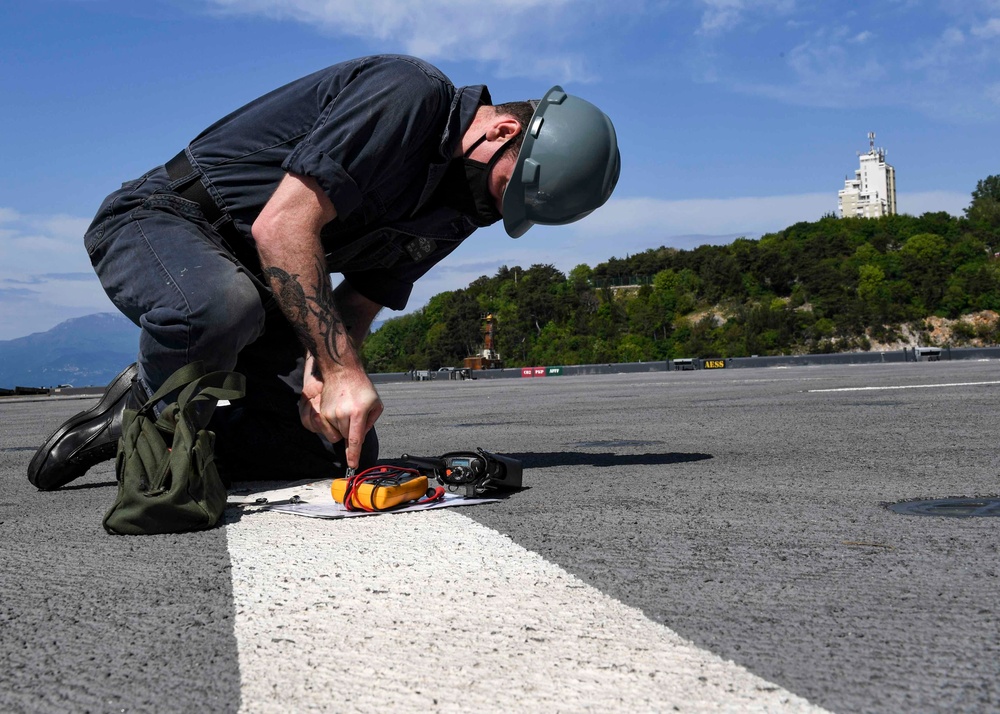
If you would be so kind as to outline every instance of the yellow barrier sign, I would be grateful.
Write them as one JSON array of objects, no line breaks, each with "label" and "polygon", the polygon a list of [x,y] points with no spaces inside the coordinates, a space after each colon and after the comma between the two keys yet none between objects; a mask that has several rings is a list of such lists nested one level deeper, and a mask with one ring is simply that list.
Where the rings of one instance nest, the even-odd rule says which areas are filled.
[{"label": "yellow barrier sign", "polygon": [[725,360],[717,359],[712,360],[703,360],[703,369],[722,369],[726,367],[726,363]]}]

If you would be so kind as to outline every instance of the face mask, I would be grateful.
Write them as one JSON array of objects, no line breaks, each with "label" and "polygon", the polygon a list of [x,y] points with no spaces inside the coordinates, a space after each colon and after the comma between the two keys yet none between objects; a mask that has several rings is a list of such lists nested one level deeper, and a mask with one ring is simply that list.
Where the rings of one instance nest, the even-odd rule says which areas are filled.
[{"label": "face mask", "polygon": [[478,227],[488,226],[500,220],[502,216],[489,189],[489,177],[492,170],[504,153],[504,147],[499,148],[487,164],[467,158],[477,146],[487,139],[485,135],[473,144],[463,157],[452,159],[436,191],[441,202],[465,215]]}]

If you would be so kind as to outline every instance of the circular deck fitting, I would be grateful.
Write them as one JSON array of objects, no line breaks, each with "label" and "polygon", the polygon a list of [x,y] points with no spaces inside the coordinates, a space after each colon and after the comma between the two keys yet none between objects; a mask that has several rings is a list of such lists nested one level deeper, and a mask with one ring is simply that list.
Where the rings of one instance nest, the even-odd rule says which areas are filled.
[{"label": "circular deck fitting", "polygon": [[954,497],[952,498],[910,500],[887,504],[886,507],[893,512],[905,515],[950,517],[960,518],[994,516],[1000,516],[1000,497]]}]

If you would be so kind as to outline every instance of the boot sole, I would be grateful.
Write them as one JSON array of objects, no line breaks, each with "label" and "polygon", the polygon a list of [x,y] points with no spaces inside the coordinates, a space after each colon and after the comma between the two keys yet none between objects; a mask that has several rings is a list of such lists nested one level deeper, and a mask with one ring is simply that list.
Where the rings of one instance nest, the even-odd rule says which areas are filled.
[{"label": "boot sole", "polygon": [[137,373],[136,365],[132,364],[117,376],[107,387],[100,401],[94,406],[71,417],[52,434],[36,452],[29,464],[27,473],[29,482],[40,490],[56,490],[82,475],[92,466],[113,457],[117,447],[116,443],[94,448],[86,458],[75,456],[68,459],[60,466],[50,468],[49,473],[45,474],[44,483],[40,478],[49,456],[56,445],[66,434],[75,429],[81,424],[109,410],[128,393],[132,382]]}]

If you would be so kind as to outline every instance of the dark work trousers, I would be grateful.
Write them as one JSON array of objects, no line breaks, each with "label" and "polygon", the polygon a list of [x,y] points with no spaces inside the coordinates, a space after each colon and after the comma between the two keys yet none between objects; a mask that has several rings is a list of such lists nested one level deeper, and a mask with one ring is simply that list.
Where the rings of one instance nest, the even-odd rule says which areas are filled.
[{"label": "dark work trousers", "polygon": [[[247,270],[229,253],[218,231],[206,221],[198,204],[175,193],[162,166],[107,196],[85,237],[85,246],[106,293],[119,310],[141,329],[137,361],[140,379],[149,394],[154,391],[176,370],[192,361],[203,361],[208,370],[239,370],[247,379],[247,397],[216,409],[209,427],[217,433],[216,458],[226,481],[339,477],[345,468],[343,442],[333,445],[300,425],[298,403],[302,382],[303,350],[288,322]],[[374,428],[366,438],[361,467],[373,464],[379,452]]]}]

